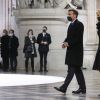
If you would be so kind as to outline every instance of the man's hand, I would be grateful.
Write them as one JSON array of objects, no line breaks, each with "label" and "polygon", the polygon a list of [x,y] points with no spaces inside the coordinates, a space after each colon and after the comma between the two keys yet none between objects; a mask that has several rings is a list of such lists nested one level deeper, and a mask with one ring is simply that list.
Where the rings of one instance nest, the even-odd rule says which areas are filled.
[{"label": "man's hand", "polygon": [[62,49],[63,48],[69,47],[68,42],[64,42],[62,45]]},{"label": "man's hand", "polygon": [[31,41],[31,43],[34,43],[34,41]]},{"label": "man's hand", "polygon": [[48,44],[45,40],[45,42],[41,41],[41,44],[47,45]]},{"label": "man's hand", "polygon": [[44,41],[44,45],[47,45],[49,43],[45,42]]},{"label": "man's hand", "polygon": [[41,40],[41,44],[44,44],[43,40],[42,42]]}]

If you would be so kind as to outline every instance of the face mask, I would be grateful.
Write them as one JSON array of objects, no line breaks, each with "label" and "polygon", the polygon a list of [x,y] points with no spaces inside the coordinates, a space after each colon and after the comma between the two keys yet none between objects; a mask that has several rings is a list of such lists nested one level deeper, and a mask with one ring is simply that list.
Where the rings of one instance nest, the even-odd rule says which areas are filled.
[{"label": "face mask", "polygon": [[67,17],[68,21],[72,21],[72,18],[69,16]]},{"label": "face mask", "polygon": [[98,21],[100,21],[100,17],[97,17]]},{"label": "face mask", "polygon": [[44,28],[43,30],[44,34],[46,31]]},{"label": "face mask", "polygon": [[13,36],[13,34],[11,33],[9,33],[9,36]]}]

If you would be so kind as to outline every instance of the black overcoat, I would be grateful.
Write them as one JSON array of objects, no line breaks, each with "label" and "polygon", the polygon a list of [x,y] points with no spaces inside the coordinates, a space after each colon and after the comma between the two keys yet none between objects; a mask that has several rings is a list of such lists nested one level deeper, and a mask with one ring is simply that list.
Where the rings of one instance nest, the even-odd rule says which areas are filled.
[{"label": "black overcoat", "polygon": [[83,63],[83,37],[84,27],[82,23],[80,21],[76,20],[74,22],[69,25],[67,33],[67,37],[64,42],[68,42],[69,46],[67,49],[66,53],[65,64],[67,64],[67,65],[75,67],[75,66],[79,67],[77,66],[81,67]]},{"label": "black overcoat", "polygon": [[[36,39],[33,35],[32,40],[34,43],[31,43],[31,41],[29,37],[27,36],[26,36],[24,41],[24,45],[23,52],[25,53],[25,57],[33,57],[31,56],[36,57],[37,57],[36,46],[35,48]],[[29,45],[32,49],[32,51],[28,52],[28,49]],[[34,49],[34,54],[32,56],[32,52]],[[33,49],[32,47],[33,45]]]},{"label": "black overcoat", "polygon": [[97,33],[99,38],[98,48],[95,59],[93,66],[93,70],[99,70],[100,72],[100,22],[99,22],[95,25],[97,25],[97,29],[98,29]]},{"label": "black overcoat", "polygon": [[11,38],[7,35],[5,35],[1,37],[1,57],[9,57],[9,38]]},{"label": "black overcoat", "polygon": [[[49,50],[49,46],[51,43],[51,37],[49,33],[46,33],[44,37],[43,38],[43,34],[41,33],[40,33],[37,38],[37,42],[39,45],[38,49],[40,53],[41,52],[48,52]],[[40,43],[43,41],[49,43],[46,45]]]},{"label": "black overcoat", "polygon": [[9,43],[9,56],[12,56],[10,57],[14,56],[18,56],[18,52],[19,42],[18,38],[14,35],[11,37],[10,36]]}]

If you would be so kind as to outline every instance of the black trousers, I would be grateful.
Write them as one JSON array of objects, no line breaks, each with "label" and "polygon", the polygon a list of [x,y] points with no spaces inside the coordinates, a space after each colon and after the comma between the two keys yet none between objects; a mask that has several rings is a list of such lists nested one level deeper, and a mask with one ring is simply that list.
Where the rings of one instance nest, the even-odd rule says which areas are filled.
[{"label": "black trousers", "polygon": [[47,56],[48,52],[39,52],[40,56],[40,71],[42,71],[43,70],[43,66],[44,64],[44,71],[48,70],[47,69]]},{"label": "black trousers", "polygon": [[5,56],[7,57],[2,57],[3,61],[3,71],[8,71],[9,69],[9,57]]},{"label": "black trousers", "polygon": [[77,66],[76,67],[70,66],[68,66],[68,73],[63,85],[60,87],[63,88],[65,90],[67,90],[67,88],[71,81],[75,73],[75,75],[80,89],[86,89],[86,86],[84,77],[81,67]]},{"label": "black trousers", "polygon": [[34,72],[34,57],[32,56],[33,57],[26,57],[25,64],[25,69],[27,73],[28,71],[28,66],[29,58],[31,59],[31,64],[32,72]]},{"label": "black trousers", "polygon": [[10,56],[10,66],[11,66],[10,70],[12,71],[16,71],[17,67],[17,57],[15,56]]}]

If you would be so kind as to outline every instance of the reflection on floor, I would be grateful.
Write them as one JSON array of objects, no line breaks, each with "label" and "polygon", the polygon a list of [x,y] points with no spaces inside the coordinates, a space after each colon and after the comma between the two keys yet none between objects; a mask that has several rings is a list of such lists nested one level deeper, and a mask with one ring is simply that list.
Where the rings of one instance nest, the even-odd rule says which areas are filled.
[{"label": "reflection on floor", "polygon": [[0,74],[0,87],[7,86],[17,86],[32,85],[47,84],[59,82],[63,82],[64,80],[64,78],[62,77],[51,76],[41,75],[28,75],[22,74],[24,75],[20,74]]},{"label": "reflection on floor", "polygon": [[[77,82],[74,77],[73,81],[72,81],[67,90],[67,91],[66,95],[63,94],[57,91],[52,87],[57,86],[59,86],[63,83],[55,83],[49,84],[37,85],[21,86],[5,87],[0,87],[0,100],[100,100],[100,97],[98,97],[98,94],[100,94],[100,73],[96,71],[88,70],[89,69],[85,70],[84,69],[84,74],[86,79],[87,89],[87,94],[85,95],[74,95],[71,93],[73,89],[74,90],[78,88]],[[50,71],[47,73],[42,73],[36,72],[32,75],[45,75],[58,76],[65,77],[67,73],[67,71]],[[19,71],[16,73],[21,74],[21,72]],[[22,73],[24,73],[23,71]],[[31,74],[30,72],[29,74]],[[1,78],[0,80],[1,82]],[[11,82],[13,82],[12,80]]]}]

